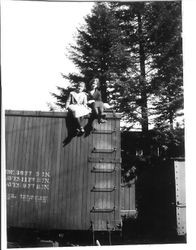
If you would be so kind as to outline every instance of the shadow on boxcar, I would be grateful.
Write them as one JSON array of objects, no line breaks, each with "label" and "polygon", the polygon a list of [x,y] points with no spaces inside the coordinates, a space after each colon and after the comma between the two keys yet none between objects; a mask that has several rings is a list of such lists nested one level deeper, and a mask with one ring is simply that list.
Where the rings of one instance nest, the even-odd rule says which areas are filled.
[{"label": "shadow on boxcar", "polygon": [[96,118],[95,114],[91,114],[89,117],[88,121],[84,128],[85,132],[85,137],[89,136],[90,134],[93,130],[93,123]]},{"label": "shadow on boxcar", "polygon": [[68,112],[67,116],[66,116],[65,120],[67,131],[67,136],[63,141],[63,147],[64,147],[69,143],[70,143],[73,138],[77,135],[76,131],[77,127],[77,124],[75,120],[74,120],[72,115]]},{"label": "shadow on boxcar", "polygon": [[[77,123],[75,119],[73,118],[72,114],[68,112],[67,117],[66,116],[65,120],[67,131],[67,136],[63,141],[63,147],[64,147],[69,143],[70,143],[72,139],[76,136],[80,136],[83,134],[77,134]],[[87,124],[84,127],[85,133],[85,137],[89,136],[90,134],[93,130],[93,121],[94,121],[96,117],[94,116],[89,116]],[[82,121],[83,123],[85,119],[83,119]],[[88,117],[87,115],[86,117]]]}]

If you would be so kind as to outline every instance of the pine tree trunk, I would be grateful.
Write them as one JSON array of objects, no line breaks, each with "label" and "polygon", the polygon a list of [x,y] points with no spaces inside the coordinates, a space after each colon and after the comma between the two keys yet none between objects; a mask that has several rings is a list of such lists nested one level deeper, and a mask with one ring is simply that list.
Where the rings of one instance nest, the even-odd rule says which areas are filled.
[{"label": "pine tree trunk", "polygon": [[145,53],[143,43],[142,24],[142,20],[140,12],[138,11],[138,25],[139,43],[139,48],[140,66],[140,74],[141,93],[141,104],[142,122],[141,126],[142,124],[143,142],[143,149],[144,155],[148,155],[149,154],[148,131],[148,113],[147,100],[146,85],[146,81],[145,62]]},{"label": "pine tree trunk", "polygon": [[138,24],[139,42],[139,47],[140,65],[140,69],[141,75],[140,79],[141,89],[141,101],[142,119],[142,131],[145,132],[143,133],[148,132],[148,117],[147,108],[148,110],[147,103],[146,85],[146,81],[145,62],[145,55],[142,35],[143,37],[142,30],[142,24],[141,15],[138,11]]},{"label": "pine tree trunk", "polygon": [[172,132],[174,128],[173,119],[174,119],[173,116],[173,112],[170,112],[169,115],[169,121],[170,125],[169,123],[170,129]]}]

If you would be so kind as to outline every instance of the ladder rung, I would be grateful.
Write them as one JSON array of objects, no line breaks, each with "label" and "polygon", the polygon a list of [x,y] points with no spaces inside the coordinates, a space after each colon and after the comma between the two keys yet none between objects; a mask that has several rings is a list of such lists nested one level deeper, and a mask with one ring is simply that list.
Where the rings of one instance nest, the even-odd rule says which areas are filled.
[{"label": "ladder rung", "polygon": [[89,162],[98,163],[121,163],[121,158],[117,159],[105,158],[101,158],[89,157],[88,160]]},{"label": "ladder rung", "polygon": [[107,213],[114,212],[115,211],[115,207],[111,208],[97,208],[93,207],[90,212],[95,213]]},{"label": "ladder rung", "polygon": [[115,190],[116,189],[115,186],[110,188],[99,188],[94,186],[91,190],[91,192],[111,192]]},{"label": "ladder rung", "polygon": [[93,148],[92,153],[111,153],[116,152],[116,148],[108,149],[101,149]]},{"label": "ladder rung", "polygon": [[95,129],[91,132],[94,134],[111,134],[116,132],[116,130],[99,130]]},{"label": "ladder rung", "polygon": [[115,166],[114,168],[106,169],[93,167],[91,171],[91,172],[98,173],[111,173],[115,171],[116,171]]}]

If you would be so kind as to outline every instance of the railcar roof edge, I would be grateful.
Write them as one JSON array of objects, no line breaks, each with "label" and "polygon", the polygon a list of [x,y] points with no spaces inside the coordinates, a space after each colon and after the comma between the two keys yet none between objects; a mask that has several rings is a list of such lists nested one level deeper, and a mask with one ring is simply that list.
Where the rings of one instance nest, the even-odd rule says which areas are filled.
[{"label": "railcar roof edge", "polygon": [[[66,117],[68,112],[65,111],[65,112],[43,111],[37,111],[19,110],[5,110],[5,115],[8,116],[34,116],[39,117],[37,116],[44,117],[57,117],[61,118]],[[121,119],[122,114],[121,113],[111,112],[107,112],[106,110],[106,119]]]}]

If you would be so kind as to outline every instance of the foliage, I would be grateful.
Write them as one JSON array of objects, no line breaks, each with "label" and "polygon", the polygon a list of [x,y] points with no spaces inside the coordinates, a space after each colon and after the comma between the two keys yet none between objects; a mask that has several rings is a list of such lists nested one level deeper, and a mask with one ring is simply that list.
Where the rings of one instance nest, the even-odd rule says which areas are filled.
[{"label": "foliage", "polygon": [[[174,121],[183,107],[182,43],[181,34],[182,30],[181,15],[181,1],[153,1],[151,2],[124,2],[96,3],[91,13],[85,19],[85,25],[77,29],[75,44],[70,45],[69,51],[69,57],[78,68],[79,73],[72,73],[63,76],[71,82],[71,89],[78,81],[84,81],[89,89],[89,82],[94,77],[99,77],[101,84],[101,89],[104,102],[108,102],[114,106],[116,110],[123,113],[123,119],[126,129],[130,129],[137,123],[141,124],[145,137],[143,147],[149,149],[148,140],[148,128],[149,124],[153,125],[159,139],[163,145],[174,142],[177,135],[174,125]],[[58,87],[61,95],[53,94],[57,99],[57,104],[63,108],[70,88],[65,89]]]},{"label": "foliage", "polygon": [[[85,18],[86,25],[77,29],[76,45],[71,45],[69,49],[69,57],[77,67],[79,70],[79,74],[71,73],[64,77],[70,81],[73,85],[80,81],[84,81],[86,84],[88,90],[90,86],[89,85],[90,80],[97,76],[100,80],[100,88],[102,93],[103,101],[107,102],[107,97],[109,94],[107,93],[108,83],[113,77],[118,78],[127,67],[128,61],[128,54],[125,47],[121,42],[120,30],[113,15],[109,10],[106,3],[97,3],[93,9],[91,14]],[[59,100],[60,101],[59,105],[63,105],[64,99],[63,97],[67,95],[66,91],[62,90],[61,96]]]},{"label": "foliage", "polygon": [[173,123],[175,118],[179,113],[178,111],[183,109],[183,72],[182,65],[183,67],[182,56],[182,43],[181,34],[182,30],[181,15],[181,3],[176,1],[172,2],[164,2],[157,4],[152,4],[152,10],[153,16],[151,24],[148,28],[150,31],[150,43],[155,45],[151,48],[154,65],[154,68],[156,68],[156,74],[151,81],[151,87],[154,93],[157,97],[154,102],[154,112],[157,116],[155,123],[159,126],[164,126],[168,124],[170,125],[171,129],[173,129]]},{"label": "foliage", "polygon": [[[156,130],[149,130],[148,137],[144,137],[141,132],[130,132],[126,131],[121,133],[122,162],[122,175],[123,179],[127,182],[135,178],[148,168],[155,166],[171,158],[185,157],[184,133],[184,129],[180,127],[176,127],[176,128],[172,130],[168,129]],[[149,145],[150,152],[147,156],[143,154],[143,144],[147,144]]]},{"label": "foliage", "polygon": [[[127,3],[123,2],[117,3],[111,3],[111,6],[122,30],[124,35],[123,44],[129,48],[130,56],[130,64],[127,77],[129,85],[127,89],[127,96],[125,96],[123,103],[123,108],[127,113],[126,106],[134,110],[128,118],[129,121],[133,121],[133,117],[141,123],[143,119],[148,119],[151,115],[155,115],[154,123],[159,125],[169,122],[173,128],[173,122],[178,110],[183,108],[182,70],[182,52],[181,29],[181,2],[153,2]],[[145,112],[145,107],[147,110],[147,118]]]}]

